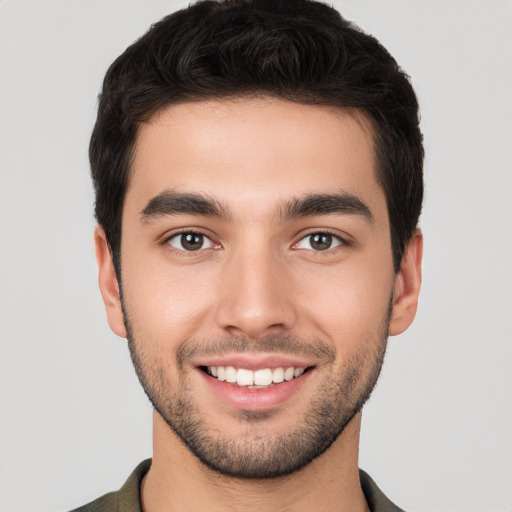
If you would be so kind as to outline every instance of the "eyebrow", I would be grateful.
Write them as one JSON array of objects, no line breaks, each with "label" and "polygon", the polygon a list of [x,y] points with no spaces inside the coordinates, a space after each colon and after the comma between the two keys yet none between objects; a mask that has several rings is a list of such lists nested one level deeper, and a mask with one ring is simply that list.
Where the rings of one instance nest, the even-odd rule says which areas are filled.
[{"label": "eyebrow", "polygon": [[280,210],[279,217],[285,220],[317,215],[336,214],[357,215],[361,216],[370,223],[374,220],[370,209],[366,203],[358,197],[354,195],[346,193],[341,193],[337,194],[315,194],[293,199],[285,204]]},{"label": "eyebrow", "polygon": [[[344,193],[337,194],[314,194],[292,199],[286,202],[278,208],[277,220],[282,222],[293,219],[311,216],[333,214],[359,215],[369,222],[373,222],[373,216],[367,204],[355,195]],[[197,215],[209,217],[214,217],[224,220],[232,218],[229,208],[213,198],[203,194],[191,193],[181,193],[167,189],[151,199],[142,211],[140,219],[142,223],[147,223],[155,218],[182,214]]]},{"label": "eyebrow", "polygon": [[227,219],[231,217],[229,209],[214,199],[206,195],[191,193],[181,193],[170,190],[166,190],[151,199],[144,208],[141,213],[140,219],[142,223],[147,223],[155,218],[172,215],[186,214],[220,218],[221,219]]}]

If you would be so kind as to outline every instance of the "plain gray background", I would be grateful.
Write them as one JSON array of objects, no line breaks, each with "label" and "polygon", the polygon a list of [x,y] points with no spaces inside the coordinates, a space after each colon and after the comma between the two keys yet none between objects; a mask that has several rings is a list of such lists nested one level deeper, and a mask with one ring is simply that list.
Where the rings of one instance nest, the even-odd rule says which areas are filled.
[{"label": "plain gray background", "polygon": [[[4,512],[55,511],[71,509],[120,486],[138,462],[151,455],[151,409],[132,370],[125,341],[109,332],[97,286],[93,244],[92,192],[88,172],[87,149],[101,80],[110,62],[153,22],[186,2],[157,0],[5,0],[0,3],[1,84],[0,127],[0,510]],[[425,237],[424,284],[417,321],[405,335],[391,339],[383,374],[363,417],[360,464],[401,508],[419,511],[512,511],[512,502],[512,84],[512,2],[505,0],[349,0],[333,2],[342,13],[379,38],[411,76],[420,99],[426,148],[426,201],[421,223]]]}]

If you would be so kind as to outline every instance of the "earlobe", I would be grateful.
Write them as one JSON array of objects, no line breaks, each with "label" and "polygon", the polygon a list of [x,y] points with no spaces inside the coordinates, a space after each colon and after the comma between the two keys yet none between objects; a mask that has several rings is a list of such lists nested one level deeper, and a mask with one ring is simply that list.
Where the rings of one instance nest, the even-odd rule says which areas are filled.
[{"label": "earlobe", "polygon": [[96,256],[99,271],[98,280],[100,290],[105,306],[108,322],[113,332],[119,336],[125,338],[126,334],[119,290],[119,286],[112,259],[112,255],[103,229],[97,225],[94,236]]},{"label": "earlobe", "polygon": [[423,237],[420,229],[416,229],[407,245],[405,253],[401,263],[400,269],[396,277],[393,298],[392,310],[389,328],[389,335],[398,335],[405,331],[412,323],[416,314],[421,283],[422,275],[421,267],[423,250]]}]

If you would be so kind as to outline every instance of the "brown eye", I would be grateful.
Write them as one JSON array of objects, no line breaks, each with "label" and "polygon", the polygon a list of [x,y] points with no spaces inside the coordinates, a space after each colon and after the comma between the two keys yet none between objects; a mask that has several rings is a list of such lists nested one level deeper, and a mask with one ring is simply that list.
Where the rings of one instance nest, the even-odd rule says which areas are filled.
[{"label": "brown eye", "polygon": [[204,249],[210,248],[214,246],[213,242],[207,237],[201,233],[191,232],[183,232],[175,235],[170,238],[167,243],[176,249],[184,251],[198,251]]},{"label": "brown eye", "polygon": [[330,248],[332,244],[332,235],[323,233],[319,233],[311,236],[310,243],[312,248],[319,251],[326,250]]},{"label": "brown eye", "polygon": [[323,232],[318,232],[310,234],[303,238],[296,244],[295,248],[302,249],[306,249],[316,251],[323,251],[331,249],[338,246],[342,243],[342,240],[338,237],[329,233]]}]

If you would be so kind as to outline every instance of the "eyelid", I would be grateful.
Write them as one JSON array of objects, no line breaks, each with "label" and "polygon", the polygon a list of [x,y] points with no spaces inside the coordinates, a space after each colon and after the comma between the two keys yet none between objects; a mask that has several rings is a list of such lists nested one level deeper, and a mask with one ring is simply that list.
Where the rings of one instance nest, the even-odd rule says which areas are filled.
[{"label": "eyelid", "polygon": [[[343,236],[338,232],[331,229],[325,228],[315,228],[317,229],[312,229],[308,232],[304,234],[292,245],[292,249],[299,250],[309,250],[320,253],[328,253],[333,250],[340,246],[345,246],[347,247],[353,245],[350,241],[348,236]],[[326,234],[331,236],[339,242],[334,246],[329,248],[322,251],[313,249],[314,248],[309,249],[303,248],[298,247],[299,243],[312,236],[316,234]]]},{"label": "eyelid", "polygon": [[[166,233],[161,239],[160,244],[166,246],[170,250],[189,255],[197,254],[197,253],[211,249],[218,249],[222,246],[217,242],[216,242],[211,234],[206,233],[204,229],[192,227],[193,228],[182,228],[169,234],[170,233]],[[169,242],[173,239],[185,234],[190,234],[201,235],[210,242],[210,245],[207,247],[199,249],[195,251],[189,251],[172,246]]]}]

